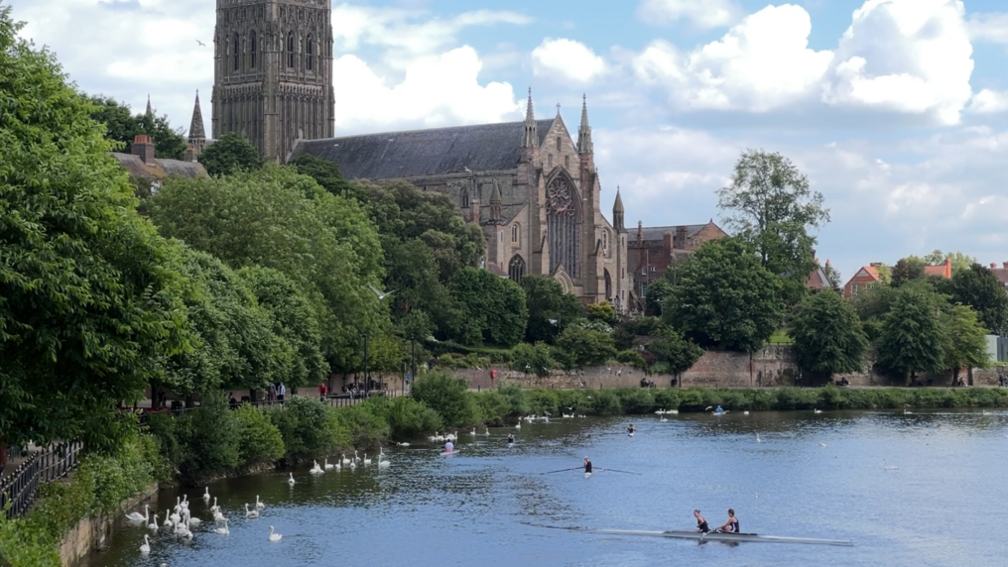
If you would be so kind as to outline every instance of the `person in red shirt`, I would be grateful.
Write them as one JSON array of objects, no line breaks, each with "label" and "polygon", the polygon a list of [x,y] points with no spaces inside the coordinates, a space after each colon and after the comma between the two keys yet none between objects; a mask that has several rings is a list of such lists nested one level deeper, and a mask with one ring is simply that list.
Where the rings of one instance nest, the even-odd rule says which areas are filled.
[{"label": "person in red shirt", "polygon": [[328,391],[327,387],[325,383],[321,383],[318,389],[319,394],[320,398],[320,401],[324,402]]}]

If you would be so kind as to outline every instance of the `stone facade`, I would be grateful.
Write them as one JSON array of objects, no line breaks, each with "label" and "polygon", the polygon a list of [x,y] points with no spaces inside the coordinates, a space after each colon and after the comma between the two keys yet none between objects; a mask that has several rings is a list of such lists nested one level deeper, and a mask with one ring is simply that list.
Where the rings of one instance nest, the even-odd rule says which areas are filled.
[{"label": "stone facade", "polygon": [[633,309],[643,312],[647,288],[650,283],[662,278],[669,267],[684,260],[704,243],[726,237],[727,233],[714,223],[712,218],[707,224],[654,227],[645,227],[639,221],[635,239],[627,247],[628,267],[632,273],[634,303]]},{"label": "stone facade", "polygon": [[298,140],[333,137],[335,116],[332,68],[332,50],[333,40],[331,6],[329,0],[217,0],[216,25],[214,40],[214,62],[215,80],[212,99],[212,134],[215,140],[228,133],[238,133],[251,142],[263,158],[282,163]]},{"label": "stone facade", "polygon": [[347,179],[387,180],[403,178],[424,190],[448,195],[466,221],[481,226],[486,239],[485,269],[517,281],[529,273],[555,278],[565,290],[578,296],[585,304],[608,301],[625,313],[631,293],[627,265],[627,242],[622,201],[617,191],[614,201],[612,223],[603,214],[602,189],[595,163],[586,101],[582,106],[577,140],[570,133],[560,113],[550,120],[536,120],[530,91],[525,121],[405,132],[397,132],[299,142],[290,159],[307,154],[334,162]]}]

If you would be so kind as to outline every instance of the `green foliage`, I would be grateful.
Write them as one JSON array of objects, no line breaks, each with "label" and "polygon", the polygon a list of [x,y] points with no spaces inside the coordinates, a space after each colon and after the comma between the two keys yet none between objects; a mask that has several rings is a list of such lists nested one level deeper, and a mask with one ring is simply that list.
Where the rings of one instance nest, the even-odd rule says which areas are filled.
[{"label": "green foliage", "polygon": [[363,404],[359,404],[330,412],[333,421],[331,427],[339,433],[338,439],[346,439],[346,443],[336,443],[340,445],[348,444],[354,447],[368,449],[384,445],[390,437],[391,431],[390,426],[383,415],[374,412]]},{"label": "green foliage", "polygon": [[1008,334],[1008,297],[1003,286],[993,271],[986,267],[974,263],[967,268],[954,270],[951,285],[952,301],[969,306],[976,312],[981,322],[991,334],[1003,335]]},{"label": "green foliage", "polygon": [[201,153],[198,159],[210,176],[215,177],[231,175],[241,172],[252,172],[262,167],[263,162],[254,146],[239,134],[233,133],[227,133],[206,147]]},{"label": "green foliage", "polygon": [[94,107],[90,113],[91,118],[105,126],[107,139],[115,143],[118,151],[128,154],[132,153],[132,145],[136,135],[149,135],[155,145],[155,158],[183,160],[188,141],[177,131],[171,128],[166,115],[159,116],[144,114],[132,115],[128,104],[118,102],[111,98],[101,95],[89,97],[88,102]]},{"label": "green foliage", "polygon": [[647,364],[647,362],[643,356],[637,350],[625,350],[617,352],[616,360],[620,363],[643,369]]},{"label": "green foliage", "polygon": [[978,321],[977,314],[968,306],[958,304],[950,307],[943,315],[941,321],[944,342],[943,347],[943,361],[946,368],[952,369],[954,378],[958,377],[960,368],[987,368],[990,364],[986,341],[986,328]]},{"label": "green foliage", "polygon": [[475,407],[472,399],[468,395],[468,386],[465,381],[446,373],[432,372],[420,378],[413,383],[410,394],[416,401],[421,402],[438,413],[441,417],[445,427],[451,427],[471,425],[475,423]]},{"label": "green foliage", "polygon": [[944,253],[940,249],[936,249],[931,253],[924,256],[923,260],[927,265],[934,266],[940,265],[944,263],[946,259],[951,260],[952,273],[953,277],[961,271],[970,269],[972,265],[978,263],[977,258],[969,256],[959,251]]},{"label": "green foliage", "polygon": [[441,429],[443,425],[441,416],[425,404],[410,397],[402,397],[391,399],[380,397],[374,397],[367,400],[361,407],[376,416],[384,420],[388,425],[390,438],[394,441],[404,441],[417,438],[426,433]]},{"label": "green foliage", "polygon": [[635,388],[637,389],[621,389],[617,391],[623,413],[628,414],[647,414],[652,412],[656,408],[654,395],[650,389]]},{"label": "green foliage", "polygon": [[271,422],[279,429],[287,456],[320,456],[325,454],[336,445],[337,436],[336,423],[330,419],[329,408],[316,399],[293,395],[282,407],[278,407],[266,412]]},{"label": "green foliage", "polygon": [[238,425],[237,447],[240,464],[246,465],[263,462],[272,462],[280,459],[285,454],[285,448],[282,436],[279,430],[264,413],[257,408],[249,404],[242,404],[233,413]]},{"label": "green foliage", "polygon": [[557,280],[543,276],[527,275],[521,279],[520,286],[524,292],[529,316],[525,336],[525,341],[531,344],[538,342],[553,343],[558,335],[572,322],[584,317],[583,309],[576,295],[564,292],[563,288]]},{"label": "green foliage", "polygon": [[500,392],[496,390],[490,390],[484,393],[476,394],[470,393],[470,395],[475,396],[475,402],[479,409],[483,423],[489,426],[500,426],[504,425],[504,420],[509,414],[511,410],[511,400]]},{"label": "green foliage", "polygon": [[617,352],[613,338],[608,334],[583,328],[578,326],[570,326],[557,338],[557,347],[556,358],[568,369],[602,365],[615,357]]},{"label": "green foliage", "polygon": [[601,321],[609,325],[617,323],[618,315],[614,307],[607,301],[588,305],[587,310],[587,316],[589,320],[597,321]]},{"label": "green foliage", "polygon": [[463,268],[454,275],[448,286],[457,314],[452,324],[454,338],[464,344],[476,344],[483,342],[509,347],[516,345],[524,336],[528,315],[524,294],[519,286],[510,280],[501,278],[488,271],[472,268]]},{"label": "green foliage", "polygon": [[675,292],[666,303],[663,318],[666,324],[674,327],[700,346],[746,352],[750,352],[760,349],[779,326],[783,315],[783,306],[779,298],[779,279],[761,265],[758,257],[741,241],[734,238],[724,238],[704,244],[683,264]]},{"label": "green foliage", "polygon": [[163,357],[189,348],[180,296],[182,281],[175,269],[172,247],[136,212],[137,202],[127,174],[107,152],[113,149],[102,126],[89,117],[96,108],[71,87],[52,53],[16,37],[23,25],[13,22],[6,6],[0,12],[0,159],[0,324],[0,444],[82,438],[92,449],[113,450],[134,425],[111,410],[123,400],[136,400],[147,383],[157,376]]},{"label": "green foliage", "polygon": [[548,376],[555,364],[550,347],[542,341],[533,345],[525,343],[520,344],[514,348],[510,365],[511,369],[517,371],[538,376]]},{"label": "green foliage", "polygon": [[834,373],[855,372],[863,369],[868,343],[861,323],[854,308],[837,293],[830,290],[824,290],[819,293],[808,295],[792,318],[790,333],[794,340],[795,353],[800,366],[807,370],[829,376]]},{"label": "green foliage", "polygon": [[523,416],[531,413],[531,409],[526,392],[521,386],[514,384],[506,384],[495,390],[506,399],[508,403],[508,408],[504,416]]},{"label": "green foliage", "polygon": [[923,260],[912,256],[900,259],[891,270],[891,286],[897,288],[911,281],[925,278],[925,264]]},{"label": "green foliage", "polygon": [[729,215],[726,219],[729,226],[757,252],[761,265],[773,274],[783,276],[801,285],[816,266],[812,250],[816,241],[809,233],[830,221],[829,210],[824,207],[822,194],[810,189],[807,177],[787,158],[778,153],[772,153],[759,150],[744,151],[735,166],[729,186],[718,190],[719,208]]},{"label": "green foliage", "polygon": [[665,364],[665,372],[678,376],[693,366],[703,353],[703,349],[698,346],[673,329],[666,329],[660,337],[647,346],[647,351],[654,355],[657,362]]},{"label": "green foliage", "polygon": [[854,296],[851,302],[859,317],[863,321],[883,321],[895,302],[897,295],[897,290],[887,285],[876,285],[860,292]]},{"label": "green foliage", "polygon": [[594,415],[604,416],[619,415],[623,413],[623,408],[621,404],[620,399],[615,390],[608,389],[595,391],[587,395],[590,409],[589,412]]},{"label": "green foliage", "polygon": [[170,466],[170,474],[166,475],[160,470],[158,480],[167,482],[173,479],[175,471],[185,457],[191,430],[191,418],[187,415],[176,418],[167,413],[152,413],[147,416],[147,429],[151,436],[156,442],[159,453]]},{"label": "green foliage", "polygon": [[225,471],[239,466],[239,440],[242,432],[241,426],[229,408],[227,396],[218,392],[203,395],[200,407],[193,413],[188,448],[182,466],[183,473],[192,473],[208,471]]},{"label": "green foliage", "polygon": [[926,287],[917,285],[905,285],[899,289],[896,299],[883,324],[882,331],[877,347],[879,365],[889,371],[904,376],[909,374],[911,379],[916,372],[938,371],[943,368],[942,353],[944,339],[937,312],[942,305],[942,300]]},{"label": "green foliage", "polygon": [[289,163],[301,174],[310,176],[324,189],[334,195],[342,197],[356,197],[356,192],[352,184],[343,177],[337,164],[327,160],[305,153]]},{"label": "green foliage", "polygon": [[648,284],[645,297],[645,312],[648,316],[661,317],[666,299],[671,296],[674,290],[674,286],[668,278],[662,278]]}]

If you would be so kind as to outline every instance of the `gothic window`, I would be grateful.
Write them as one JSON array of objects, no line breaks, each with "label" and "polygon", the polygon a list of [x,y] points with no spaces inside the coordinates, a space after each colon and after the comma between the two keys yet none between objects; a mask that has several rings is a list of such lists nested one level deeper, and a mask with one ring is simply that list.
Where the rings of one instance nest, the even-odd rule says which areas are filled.
[{"label": "gothic window", "polygon": [[236,33],[233,38],[233,71],[239,71],[240,67],[240,46],[238,34]]},{"label": "gothic window", "polygon": [[512,281],[519,282],[525,274],[525,262],[520,255],[516,255],[510,260],[508,272],[509,277]]},{"label": "gothic window", "polygon": [[295,64],[295,41],[293,32],[289,32],[287,38],[287,68],[294,68]]},{"label": "gothic window", "polygon": [[255,70],[257,63],[257,39],[256,32],[252,31],[250,34],[250,48],[249,52],[250,58],[250,68]]},{"label": "gothic window", "polygon": [[548,154],[548,167],[552,167],[553,163],[553,158],[552,154]]},{"label": "gothic window", "polygon": [[570,160],[569,156],[565,156],[564,159],[565,164],[565,168],[569,170],[570,168]]},{"label": "gothic window", "polygon": [[306,69],[310,71],[313,70],[313,66],[314,62],[313,59],[314,52],[313,39],[311,35],[309,35],[306,41],[305,47],[306,57]]},{"label": "gothic window", "polygon": [[549,254],[554,267],[563,265],[569,276],[575,278],[580,277],[579,252],[580,245],[579,230],[580,221],[578,217],[579,203],[576,190],[566,178],[561,177],[552,181],[547,189],[547,218]]},{"label": "gothic window", "polygon": [[517,222],[511,226],[511,233],[512,243],[517,244],[520,242],[520,226]]},{"label": "gothic window", "polygon": [[610,274],[607,269],[604,270],[605,290],[605,296],[608,301],[610,301],[613,299],[612,294],[612,280]]},{"label": "gothic window", "polygon": [[603,250],[607,253],[608,253],[609,247],[609,234],[607,231],[603,231]]},{"label": "gothic window", "polygon": [[560,151],[561,149],[561,137],[558,136],[556,139],[556,147],[557,151]]},{"label": "gothic window", "polygon": [[463,189],[461,193],[460,200],[460,208],[470,208],[470,196],[467,189]]}]

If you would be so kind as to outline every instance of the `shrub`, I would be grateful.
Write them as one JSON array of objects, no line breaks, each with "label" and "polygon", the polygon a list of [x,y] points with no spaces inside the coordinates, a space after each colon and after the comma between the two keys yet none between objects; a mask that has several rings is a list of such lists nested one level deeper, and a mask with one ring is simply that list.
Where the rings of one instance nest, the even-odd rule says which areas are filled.
[{"label": "shrub", "polygon": [[200,407],[193,413],[187,451],[182,463],[184,472],[191,473],[232,469],[239,464],[238,444],[239,434],[239,426],[228,405],[228,400],[222,392],[203,395]]},{"label": "shrub", "polygon": [[618,391],[618,395],[623,412],[627,414],[642,414],[649,413],[655,409],[655,402],[654,397],[649,389],[633,388],[635,389],[623,389]]},{"label": "shrub", "polygon": [[327,411],[328,407],[316,399],[293,395],[283,406],[271,410],[265,413],[280,432],[287,456],[316,456],[325,454],[335,446],[336,440],[335,423],[331,421]]},{"label": "shrub", "polygon": [[678,409],[680,404],[679,389],[663,389],[656,389],[654,396],[654,406],[660,409]]},{"label": "shrub", "polygon": [[511,401],[498,390],[492,390],[479,394],[471,394],[476,396],[475,401],[480,411],[483,423],[487,425],[502,426],[511,409]]},{"label": "shrub", "polygon": [[190,416],[181,416],[176,418],[167,413],[152,413],[147,416],[147,429],[158,445],[159,453],[170,465],[173,469],[178,467],[183,460],[187,449],[190,426]]},{"label": "shrub", "polygon": [[249,404],[242,404],[233,413],[238,423],[239,435],[239,460],[241,464],[246,465],[263,462],[270,462],[278,460],[285,454],[285,448],[282,436],[279,430],[261,410]]},{"label": "shrub", "polygon": [[400,441],[416,438],[424,434],[441,429],[442,423],[441,416],[425,404],[410,397],[402,397],[391,399],[378,397],[367,400],[362,406],[373,414],[382,418],[389,428],[388,437],[394,440]]},{"label": "shrub", "polygon": [[644,368],[647,366],[647,362],[642,354],[633,350],[624,350],[619,352],[618,351],[616,358],[618,362],[632,366],[636,368]]},{"label": "shrub", "polygon": [[554,416],[559,415],[558,395],[556,390],[533,390],[529,395],[529,404],[532,413],[536,415],[547,415]]},{"label": "shrub", "polygon": [[331,410],[334,421],[329,428],[338,432],[339,438],[345,439],[353,448],[367,449],[384,445],[390,437],[390,428],[383,415],[375,415],[369,410],[375,406],[369,406],[365,403],[343,408]]},{"label": "shrub", "polygon": [[497,392],[503,396],[508,402],[508,408],[503,417],[525,416],[531,413],[531,409],[526,392],[522,387],[516,384],[507,384],[498,388]]},{"label": "shrub", "polygon": [[592,391],[582,389],[580,390],[560,390],[556,392],[557,402],[560,413],[587,414],[593,412],[591,401],[587,399],[588,393]]},{"label": "shrub", "polygon": [[437,412],[442,418],[444,427],[449,427],[470,425],[475,423],[475,409],[471,399],[468,395],[468,386],[465,381],[444,373],[434,372],[416,380],[411,389],[411,397]]},{"label": "shrub", "polygon": [[619,398],[612,390],[598,390],[589,395],[592,410],[592,414],[601,416],[618,415],[622,414],[622,409]]}]

